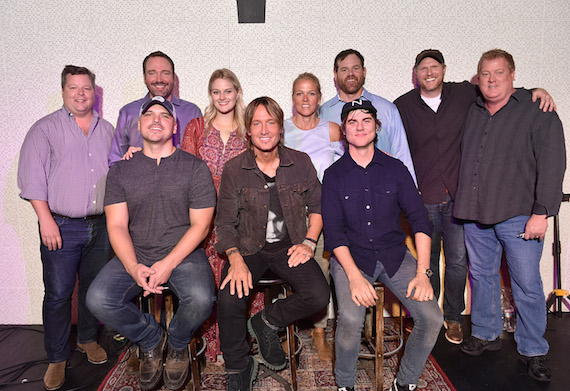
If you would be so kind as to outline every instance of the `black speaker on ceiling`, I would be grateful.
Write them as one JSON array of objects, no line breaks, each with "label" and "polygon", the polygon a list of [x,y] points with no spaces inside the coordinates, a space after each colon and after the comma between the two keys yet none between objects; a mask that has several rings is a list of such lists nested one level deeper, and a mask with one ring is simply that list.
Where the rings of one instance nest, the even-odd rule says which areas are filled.
[{"label": "black speaker on ceiling", "polygon": [[265,23],[265,16],[266,0],[237,0],[238,16],[238,23]]}]

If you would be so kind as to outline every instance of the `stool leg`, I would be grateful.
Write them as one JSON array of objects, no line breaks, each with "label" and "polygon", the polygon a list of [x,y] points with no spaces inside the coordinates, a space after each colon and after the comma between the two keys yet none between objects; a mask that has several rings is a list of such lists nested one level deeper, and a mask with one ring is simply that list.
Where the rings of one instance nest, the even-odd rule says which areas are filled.
[{"label": "stool leg", "polygon": [[376,302],[375,325],[376,331],[375,346],[376,350],[375,365],[375,379],[376,377],[375,387],[376,391],[383,391],[383,371],[384,349],[384,317],[383,313],[384,301],[384,291],[383,287],[377,287],[375,288],[378,299]]},{"label": "stool leg", "polygon": [[[295,335],[294,324],[290,324],[287,328],[287,337],[289,349],[289,360],[291,380],[291,384],[293,391],[297,391],[297,376],[296,372],[297,368],[296,357],[296,352]],[[284,295],[288,296],[292,294],[291,287],[288,285],[286,285]]]},{"label": "stool leg", "polygon": [[292,323],[291,325],[287,326],[287,337],[289,349],[289,362],[291,379],[291,383],[293,391],[297,391],[297,377],[296,372],[297,368],[296,361],[296,353],[295,338],[294,327]]},{"label": "stool leg", "polygon": [[192,383],[193,391],[200,391],[200,375],[198,358],[196,344],[196,339],[193,337],[189,345],[190,349],[190,359],[191,365]]},{"label": "stool leg", "polygon": [[166,295],[165,295],[163,300],[164,300],[165,313],[166,321],[166,329],[168,329],[170,323],[173,317],[174,313],[174,308],[172,294],[168,294]]}]

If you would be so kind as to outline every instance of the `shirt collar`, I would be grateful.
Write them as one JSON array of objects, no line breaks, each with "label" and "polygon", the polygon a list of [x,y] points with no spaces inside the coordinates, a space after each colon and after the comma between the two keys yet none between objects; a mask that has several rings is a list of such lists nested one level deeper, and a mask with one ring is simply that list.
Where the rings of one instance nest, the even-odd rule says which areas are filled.
[{"label": "shirt collar", "polygon": [[[70,112],[68,108],[67,108],[64,103],[62,106],[62,109],[66,115],[70,118],[74,118],[75,116],[74,114]],[[98,111],[92,110],[93,119],[98,120],[99,116],[97,112]]]},{"label": "shirt collar", "polygon": [[[372,100],[372,96],[364,87],[361,97],[363,97],[367,100],[371,101]],[[339,103],[339,102],[345,104],[346,102],[341,99],[339,93],[337,93],[336,97],[335,95],[336,100],[333,102],[331,106],[334,106]]]},{"label": "shirt collar", "polygon": [[[278,153],[280,161],[279,166],[291,166],[294,162],[292,157],[289,152],[288,148],[285,148],[281,146],[278,146]],[[243,162],[242,163],[242,169],[255,169],[257,166],[253,149],[248,149],[245,153]]]},{"label": "shirt collar", "polygon": [[[527,92],[524,88],[516,88],[514,92],[511,95],[504,107],[512,100],[517,101],[515,102],[520,103],[522,99]],[[478,95],[476,99],[476,104],[480,107],[486,110],[486,108],[484,98],[482,95]]]},{"label": "shirt collar", "polygon": [[[180,106],[182,104],[182,100],[178,97],[176,95],[172,94],[171,103],[176,106]],[[144,98],[144,103],[150,100],[151,100],[150,94],[148,91]]]},{"label": "shirt collar", "polygon": [[[361,167],[353,159],[350,155],[348,148],[343,155],[339,160],[339,163],[343,172],[347,172],[351,170],[356,167]],[[371,161],[368,165],[369,166],[373,164],[378,164],[383,166],[384,160],[386,156],[382,151],[375,147],[374,149],[374,153],[373,157]]]}]

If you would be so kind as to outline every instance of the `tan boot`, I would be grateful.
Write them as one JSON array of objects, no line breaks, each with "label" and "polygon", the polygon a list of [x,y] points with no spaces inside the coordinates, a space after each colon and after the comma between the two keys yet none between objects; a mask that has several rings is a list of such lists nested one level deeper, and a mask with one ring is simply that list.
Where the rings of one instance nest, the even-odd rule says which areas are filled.
[{"label": "tan boot", "polygon": [[129,350],[129,357],[126,364],[126,372],[129,374],[133,374],[138,373],[139,369],[139,364],[138,349],[136,346],[132,346]]},{"label": "tan boot", "polygon": [[77,343],[77,350],[82,353],[86,353],[89,362],[93,364],[102,364],[107,362],[107,352],[96,342],[94,341],[86,344]]},{"label": "tan boot", "polygon": [[55,363],[51,363],[50,362],[43,379],[45,389],[49,391],[56,390],[60,388],[64,384],[65,378],[66,361]]},{"label": "tan boot", "polygon": [[318,356],[321,361],[331,362],[333,358],[333,354],[330,346],[326,340],[325,330],[321,328],[315,328],[311,333],[313,340],[313,345],[317,350]]}]

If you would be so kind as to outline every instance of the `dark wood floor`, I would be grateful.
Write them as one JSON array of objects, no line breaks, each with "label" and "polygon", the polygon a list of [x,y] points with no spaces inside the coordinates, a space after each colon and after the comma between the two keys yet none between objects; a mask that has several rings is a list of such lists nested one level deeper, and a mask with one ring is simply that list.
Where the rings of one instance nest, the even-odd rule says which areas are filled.
[{"label": "dark wood floor", "polygon": [[[536,390],[563,391],[570,390],[570,362],[567,355],[570,354],[570,314],[565,314],[561,319],[549,314],[546,337],[550,344],[549,363],[553,373],[553,380],[549,383],[542,383],[531,380],[526,374],[526,366],[520,361],[512,334],[505,333],[501,336],[503,345],[500,352],[486,352],[478,357],[472,357],[460,352],[459,347],[446,341],[442,331],[432,354],[458,391],[487,390],[505,390],[532,391]],[[0,326],[0,390],[19,391],[41,391],[43,387],[41,380],[47,364],[43,347],[43,335],[41,326]],[[69,360],[66,381],[61,390],[66,391],[80,390],[85,391],[95,391],[116,360],[118,353],[122,348],[120,344],[113,340],[112,332],[104,332],[101,337],[101,344],[112,354],[108,363],[96,366],[87,362],[84,354],[74,351]],[[468,317],[465,323],[469,324]]]}]

